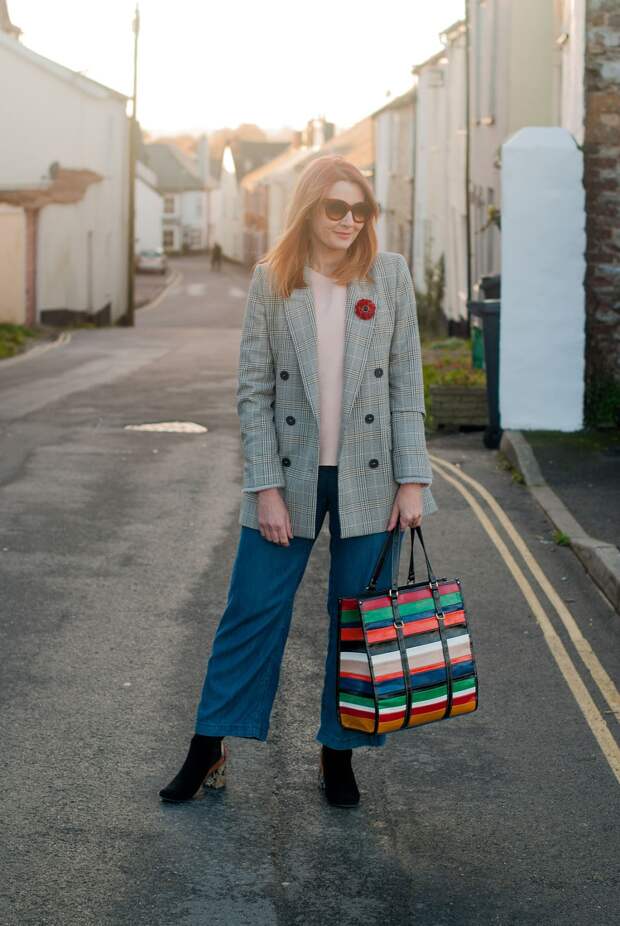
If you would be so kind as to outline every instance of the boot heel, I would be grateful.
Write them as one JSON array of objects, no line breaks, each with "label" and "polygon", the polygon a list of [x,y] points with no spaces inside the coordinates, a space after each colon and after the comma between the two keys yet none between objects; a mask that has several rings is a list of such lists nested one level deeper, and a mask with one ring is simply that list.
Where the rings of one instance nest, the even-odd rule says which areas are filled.
[{"label": "boot heel", "polygon": [[203,789],[220,789],[226,787],[226,770],[227,750],[224,746],[222,757],[209,771],[203,783]]},{"label": "boot heel", "polygon": [[320,790],[325,791],[325,780],[323,767],[322,760],[320,760],[318,772],[318,785]]}]

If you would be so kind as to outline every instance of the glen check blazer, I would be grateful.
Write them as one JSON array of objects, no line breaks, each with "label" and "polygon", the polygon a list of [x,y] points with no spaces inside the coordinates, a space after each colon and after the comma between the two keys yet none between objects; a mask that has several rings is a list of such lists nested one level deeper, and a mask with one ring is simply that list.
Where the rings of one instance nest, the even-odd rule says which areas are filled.
[{"label": "glen check blazer", "polygon": [[[386,531],[398,483],[422,482],[423,516],[439,509],[430,491],[432,471],[427,453],[424,427],[425,411],[421,352],[414,292],[410,272],[402,254],[379,251],[370,271],[375,283],[356,280],[347,285],[342,408],[338,470],[338,504],[342,538]],[[314,538],[319,457],[319,389],[314,302],[307,265],[304,271],[305,287],[295,288],[288,298],[277,297],[270,287],[267,268],[260,264],[255,267],[248,294],[240,346],[237,403],[244,459],[243,492],[238,523],[258,529],[257,489],[280,487],[290,516],[293,536]],[[377,307],[371,319],[357,317],[354,308],[357,300],[370,298]]]}]

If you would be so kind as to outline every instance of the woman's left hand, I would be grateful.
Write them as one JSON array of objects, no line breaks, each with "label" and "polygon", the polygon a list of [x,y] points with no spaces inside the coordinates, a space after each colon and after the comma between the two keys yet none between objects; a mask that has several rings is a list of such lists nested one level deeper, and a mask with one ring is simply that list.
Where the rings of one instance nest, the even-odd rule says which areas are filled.
[{"label": "woman's left hand", "polygon": [[405,483],[400,485],[395,497],[391,514],[386,530],[392,530],[400,521],[400,530],[421,525],[423,504],[422,499],[423,484]]}]

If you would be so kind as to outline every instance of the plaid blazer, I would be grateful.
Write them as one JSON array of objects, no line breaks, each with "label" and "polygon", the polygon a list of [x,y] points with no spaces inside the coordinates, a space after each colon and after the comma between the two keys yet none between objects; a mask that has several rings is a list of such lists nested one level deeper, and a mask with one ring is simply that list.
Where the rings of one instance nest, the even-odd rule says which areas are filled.
[{"label": "plaid blazer", "polygon": [[[375,282],[352,281],[347,287],[344,370],[338,474],[338,502],[342,538],[385,531],[399,482],[425,483],[422,493],[424,516],[439,509],[431,493],[432,471],[427,453],[424,426],[425,412],[421,352],[414,292],[410,272],[402,254],[379,251],[370,271]],[[244,459],[243,492],[238,523],[258,529],[257,489],[280,486],[289,513],[294,536],[314,538],[319,457],[319,386],[314,303],[307,266],[304,272],[306,287],[296,288],[287,299],[276,296],[270,288],[267,267],[259,264],[255,267],[248,294],[240,346],[237,403]],[[358,318],[353,308],[361,298],[372,299],[377,309],[371,319]]]}]

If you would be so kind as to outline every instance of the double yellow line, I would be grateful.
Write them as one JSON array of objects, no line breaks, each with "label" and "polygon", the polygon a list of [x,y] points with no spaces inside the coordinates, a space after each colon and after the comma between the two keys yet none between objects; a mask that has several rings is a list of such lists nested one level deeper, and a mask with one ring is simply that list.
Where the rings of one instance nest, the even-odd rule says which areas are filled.
[{"label": "double yellow line", "polygon": [[620,694],[579,628],[570,611],[555,590],[504,511],[484,486],[452,464],[431,453],[430,458],[436,471],[465,498],[511,573],[541,629],[550,651],[616,778],[620,784],[620,748],[613,737],[605,720],[583,682],[567,650],[548,617],[539,596],[477,500],[463,483],[472,487],[487,504],[512,542],[564,626],[576,650],[614,716],[620,719]]}]

